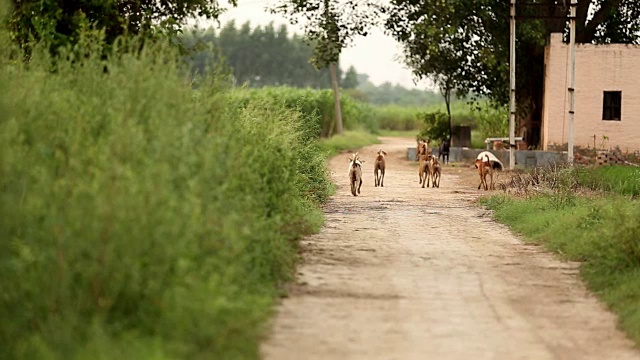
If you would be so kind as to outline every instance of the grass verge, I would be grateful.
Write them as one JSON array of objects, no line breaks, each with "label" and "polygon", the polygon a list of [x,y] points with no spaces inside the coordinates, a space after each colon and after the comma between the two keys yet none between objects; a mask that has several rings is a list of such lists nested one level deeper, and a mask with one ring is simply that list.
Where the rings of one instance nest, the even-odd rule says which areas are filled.
[{"label": "grass verge", "polygon": [[640,221],[640,203],[618,195],[608,195],[600,197],[582,197],[569,194],[536,195],[528,199],[499,195],[480,200],[482,204],[494,210],[496,220],[509,226],[516,232],[524,236],[526,241],[539,244],[569,260],[582,262],[581,275],[590,289],[618,315],[619,326],[640,346]]}]

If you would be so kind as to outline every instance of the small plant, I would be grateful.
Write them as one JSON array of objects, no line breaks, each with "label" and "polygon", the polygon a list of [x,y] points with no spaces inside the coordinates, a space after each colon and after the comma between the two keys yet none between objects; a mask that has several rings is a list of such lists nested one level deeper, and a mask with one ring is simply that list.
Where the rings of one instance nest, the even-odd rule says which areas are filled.
[{"label": "small plant", "polygon": [[606,147],[605,147],[609,140],[609,137],[605,135],[602,135],[600,146],[600,149],[605,150],[606,150]]}]

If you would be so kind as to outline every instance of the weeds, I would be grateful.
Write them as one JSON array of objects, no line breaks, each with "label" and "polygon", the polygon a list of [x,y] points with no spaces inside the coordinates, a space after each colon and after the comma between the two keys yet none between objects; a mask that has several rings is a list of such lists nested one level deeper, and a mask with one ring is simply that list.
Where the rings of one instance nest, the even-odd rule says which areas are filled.
[{"label": "weeds", "polygon": [[554,208],[560,209],[574,204],[576,193],[579,189],[580,185],[577,178],[575,169],[566,165],[554,163],[546,166],[528,170],[521,169],[508,172],[505,174],[507,179],[498,183],[497,188],[502,190],[507,193],[528,198],[532,196],[547,196]]},{"label": "weeds", "polygon": [[506,173],[507,179],[499,183],[496,187],[508,193],[526,197],[538,194],[555,194],[561,196],[587,191],[610,192],[634,197],[640,195],[640,168],[625,166],[607,166],[595,167],[569,166],[565,164],[551,164],[546,166],[529,169],[518,169]]}]

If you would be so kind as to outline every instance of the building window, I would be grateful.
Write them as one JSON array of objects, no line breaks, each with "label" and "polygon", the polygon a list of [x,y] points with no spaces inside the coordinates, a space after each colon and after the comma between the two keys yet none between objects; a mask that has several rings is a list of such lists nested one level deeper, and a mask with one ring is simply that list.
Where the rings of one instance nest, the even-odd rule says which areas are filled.
[{"label": "building window", "polygon": [[602,119],[606,120],[621,121],[621,91],[604,91],[603,102],[603,115]]}]

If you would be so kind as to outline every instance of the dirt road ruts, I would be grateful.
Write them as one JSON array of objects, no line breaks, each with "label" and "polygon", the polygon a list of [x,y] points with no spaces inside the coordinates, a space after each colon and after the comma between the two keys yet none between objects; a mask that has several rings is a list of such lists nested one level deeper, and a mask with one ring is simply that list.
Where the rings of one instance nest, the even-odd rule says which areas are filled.
[{"label": "dirt road ruts", "polygon": [[[440,189],[420,188],[416,165],[405,160],[406,147],[416,146],[412,139],[383,138],[383,144],[364,148],[360,152],[364,160],[362,196],[354,197],[350,194],[347,174],[349,154],[341,154],[330,161],[333,179],[338,185],[337,192],[326,206],[326,225],[320,233],[306,238],[301,243],[304,258],[289,297],[284,299],[272,324],[272,334],[261,346],[262,358],[271,360],[304,359],[579,359],[607,360],[640,359],[640,353],[615,326],[615,317],[589,293],[579,279],[577,264],[565,262],[535,246],[524,244],[505,227],[492,221],[486,211],[470,203],[480,192],[473,186],[463,185],[456,173],[459,169],[445,167]],[[373,159],[379,147],[389,152],[384,188],[374,188]]]}]

